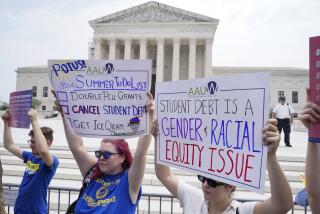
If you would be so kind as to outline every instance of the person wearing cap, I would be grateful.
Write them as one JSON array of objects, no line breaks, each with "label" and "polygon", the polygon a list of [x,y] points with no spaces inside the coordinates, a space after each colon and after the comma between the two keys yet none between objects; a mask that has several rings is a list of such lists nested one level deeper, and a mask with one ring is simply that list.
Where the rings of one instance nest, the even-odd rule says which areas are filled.
[{"label": "person wearing cap", "polygon": [[[271,197],[261,202],[250,202],[240,203],[232,198],[232,194],[235,190],[235,186],[224,183],[199,175],[198,174],[198,179],[202,184],[202,190],[199,189],[182,181],[172,174],[170,167],[163,165],[157,163],[157,147],[155,142],[155,171],[157,177],[161,182],[173,195],[173,196],[178,198],[184,214],[211,214],[215,213],[232,214],[276,214],[287,213],[291,208],[293,204],[292,193],[288,182],[276,158],[276,151],[280,141],[280,137],[276,125],[277,121],[271,118],[263,130],[263,142],[268,148],[267,166],[270,183],[271,193]],[[156,140],[158,133],[158,125],[155,120],[151,128],[151,132]]]},{"label": "person wearing cap", "polygon": [[4,123],[4,128],[3,137],[4,147],[15,156],[21,159],[26,163],[26,167],[19,189],[18,195],[15,203],[14,210],[14,214],[35,214],[33,213],[43,214],[48,213],[47,198],[47,193],[48,187],[54,175],[59,164],[58,159],[50,153],[49,148],[53,141],[53,130],[48,127],[40,127],[37,118],[37,111],[31,108],[28,112],[29,119],[33,128],[29,133],[30,138],[28,142],[31,152],[25,151],[14,143],[10,126],[9,128],[10,112],[8,111],[1,116]]},{"label": "person wearing cap", "polygon": [[274,108],[272,114],[272,118],[276,118],[278,122],[277,127],[280,135],[283,129],[284,135],[285,136],[284,139],[285,145],[288,147],[292,147],[290,140],[291,125],[293,122],[293,115],[294,111],[292,107],[286,102],[286,98],[283,96],[279,98],[279,102]]}]

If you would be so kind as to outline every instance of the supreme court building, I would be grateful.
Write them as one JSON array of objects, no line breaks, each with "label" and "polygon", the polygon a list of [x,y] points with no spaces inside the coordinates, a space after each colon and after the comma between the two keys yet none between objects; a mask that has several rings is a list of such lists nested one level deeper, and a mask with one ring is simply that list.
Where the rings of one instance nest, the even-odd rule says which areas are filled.
[{"label": "supreme court building", "polygon": [[[216,19],[187,11],[156,2],[149,2],[144,4],[96,19],[89,22],[94,31],[93,45],[89,52],[89,58],[100,59],[151,59],[153,63],[152,87],[154,82],[188,79],[206,77],[212,75],[212,48],[215,31],[216,31],[219,21]],[[153,93],[154,87],[151,88]]]},{"label": "supreme court building", "polygon": [[[207,77],[218,74],[229,74],[243,72],[270,72],[272,77],[271,93],[271,106],[276,105],[279,95],[285,95],[288,101],[297,110],[301,108],[305,100],[305,88],[308,84],[308,70],[304,69],[290,68],[271,68],[265,67],[261,68],[241,67],[212,67],[212,48],[214,48],[214,36],[220,20],[152,1],[89,21],[90,26],[94,29],[93,41],[89,48],[89,59],[104,59],[108,60],[119,59],[151,59],[153,67],[152,76],[152,93],[154,90],[154,82],[181,80]],[[34,97],[42,101],[42,105],[40,109],[44,112],[48,112],[52,111],[53,103],[53,98],[50,92],[51,86],[48,77],[48,70],[47,66],[36,66],[32,67],[23,67],[16,70],[17,75],[16,90],[34,89]]]}]

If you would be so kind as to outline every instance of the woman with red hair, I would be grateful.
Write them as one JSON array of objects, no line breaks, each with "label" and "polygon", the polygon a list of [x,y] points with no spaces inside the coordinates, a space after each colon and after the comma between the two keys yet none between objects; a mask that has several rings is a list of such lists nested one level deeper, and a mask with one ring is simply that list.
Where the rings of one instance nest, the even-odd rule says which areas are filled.
[{"label": "woman with red hair", "polygon": [[[135,213],[136,208],[141,196],[141,186],[145,169],[147,150],[151,141],[151,134],[139,137],[138,144],[133,158],[128,145],[124,139],[102,139],[99,150],[95,151],[95,158],[90,155],[84,146],[82,138],[76,134],[68,127],[66,119],[62,115],[65,133],[69,147],[85,180],[89,177],[88,183],[78,200],[75,209],[75,213],[116,213],[127,214]],[[148,93],[148,101],[147,108],[151,122],[154,118],[154,107],[152,94]],[[61,107],[57,101],[55,101],[57,110],[63,115]]]}]

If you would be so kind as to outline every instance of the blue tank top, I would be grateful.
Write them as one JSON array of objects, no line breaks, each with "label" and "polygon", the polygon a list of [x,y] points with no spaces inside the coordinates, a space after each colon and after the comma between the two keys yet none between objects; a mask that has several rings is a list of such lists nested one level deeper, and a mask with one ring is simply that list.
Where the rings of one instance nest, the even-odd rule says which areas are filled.
[{"label": "blue tank top", "polygon": [[138,203],[141,197],[141,187],[139,193],[137,200],[135,204],[132,203],[129,192],[128,171],[125,171],[115,175],[105,175],[90,182],[84,191],[79,199],[75,208],[75,214],[90,213],[95,214],[106,213],[110,214],[114,213],[129,214],[134,214]]}]

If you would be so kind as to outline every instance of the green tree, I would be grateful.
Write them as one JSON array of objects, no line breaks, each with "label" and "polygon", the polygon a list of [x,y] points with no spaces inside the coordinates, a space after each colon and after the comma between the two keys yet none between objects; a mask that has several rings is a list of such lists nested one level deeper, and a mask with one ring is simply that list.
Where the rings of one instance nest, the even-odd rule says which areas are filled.
[{"label": "green tree", "polygon": [[5,103],[5,102],[1,104],[0,107],[0,111],[4,111],[8,109],[8,103]]},{"label": "green tree", "polygon": [[35,98],[32,98],[32,108],[36,109],[40,109],[39,108],[41,105],[41,101]]}]

